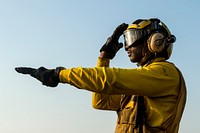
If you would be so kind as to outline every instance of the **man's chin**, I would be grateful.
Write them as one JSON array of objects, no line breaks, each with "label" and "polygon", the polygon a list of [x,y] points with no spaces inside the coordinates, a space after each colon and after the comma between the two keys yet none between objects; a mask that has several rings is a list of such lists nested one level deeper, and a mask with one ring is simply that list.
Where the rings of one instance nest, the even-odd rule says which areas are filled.
[{"label": "man's chin", "polygon": [[131,58],[130,56],[130,61],[133,63],[137,63],[141,60],[139,60],[135,58]]},{"label": "man's chin", "polygon": [[136,63],[137,61],[133,59],[130,58],[130,60],[132,63]]}]

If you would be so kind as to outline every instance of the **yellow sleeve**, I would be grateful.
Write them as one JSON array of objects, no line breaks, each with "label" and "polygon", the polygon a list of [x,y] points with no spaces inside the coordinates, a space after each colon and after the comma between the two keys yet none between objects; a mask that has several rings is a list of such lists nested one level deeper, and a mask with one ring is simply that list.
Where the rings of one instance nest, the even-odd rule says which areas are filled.
[{"label": "yellow sleeve", "polygon": [[88,68],[84,68],[80,67],[63,70],[61,70],[59,77],[61,82],[70,84],[78,88],[88,90],[94,92],[107,94],[112,95],[139,95],[151,97],[160,96],[173,95],[177,95],[176,91],[178,86],[179,80],[179,75],[176,69],[172,64],[165,62],[156,62],[158,63],[153,63],[146,67],[134,69],[111,68],[105,67]]},{"label": "yellow sleeve", "polygon": [[[117,111],[120,107],[121,95],[112,95],[100,93],[93,92],[92,95],[92,104],[93,108],[97,109],[108,110],[112,110]],[[97,65],[97,67],[109,67],[109,65],[110,59],[106,59],[106,58],[104,59],[98,58]]]},{"label": "yellow sleeve", "polygon": [[98,109],[106,110],[110,110],[117,111],[120,107],[121,95],[112,95],[100,93],[97,93],[93,92],[92,95],[92,104],[93,108]]},{"label": "yellow sleeve", "polygon": [[[119,109],[120,105],[121,95],[111,95],[102,93],[98,93],[94,91],[92,94],[92,104],[93,108],[97,109],[108,110],[115,110],[115,111]],[[74,69],[68,69],[70,70],[62,71],[60,74],[60,78],[61,82],[65,83],[67,82],[68,84],[70,80],[69,78],[70,72]],[[105,59],[98,58],[97,65],[97,67],[109,67],[109,64],[110,60],[105,58]],[[79,88],[83,88],[82,87],[74,85]],[[86,83],[86,87],[87,85],[89,83]],[[76,79],[79,80],[80,82],[80,79]],[[95,86],[92,87],[96,88]],[[85,79],[87,79],[86,77]],[[98,84],[97,85],[98,87]]]}]

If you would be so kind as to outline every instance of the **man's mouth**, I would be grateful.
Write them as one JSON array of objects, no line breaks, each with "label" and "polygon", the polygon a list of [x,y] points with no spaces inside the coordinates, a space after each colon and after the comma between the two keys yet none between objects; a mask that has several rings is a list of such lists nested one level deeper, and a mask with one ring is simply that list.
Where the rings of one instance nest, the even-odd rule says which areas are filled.
[{"label": "man's mouth", "polygon": [[129,57],[131,56],[131,52],[129,50],[127,53]]}]

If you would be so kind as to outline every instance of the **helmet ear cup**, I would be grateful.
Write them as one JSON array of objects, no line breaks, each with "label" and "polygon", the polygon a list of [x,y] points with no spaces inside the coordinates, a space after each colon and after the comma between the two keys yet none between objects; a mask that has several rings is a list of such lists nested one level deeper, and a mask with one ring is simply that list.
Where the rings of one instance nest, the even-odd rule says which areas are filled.
[{"label": "helmet ear cup", "polygon": [[147,43],[149,51],[153,53],[158,53],[163,51],[165,47],[166,43],[166,39],[164,35],[162,33],[158,32],[154,33],[148,38]]}]

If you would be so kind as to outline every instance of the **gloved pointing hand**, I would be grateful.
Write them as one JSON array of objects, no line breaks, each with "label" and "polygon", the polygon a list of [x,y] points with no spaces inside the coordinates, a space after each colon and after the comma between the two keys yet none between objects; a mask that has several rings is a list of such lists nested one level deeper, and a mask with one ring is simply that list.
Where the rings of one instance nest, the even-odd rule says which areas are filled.
[{"label": "gloved pointing hand", "polygon": [[123,23],[117,27],[113,33],[107,40],[105,44],[104,44],[100,50],[100,52],[105,51],[107,53],[108,53],[109,58],[112,59],[113,59],[116,54],[117,53],[119,49],[123,47],[123,43],[119,43],[118,41],[120,37],[127,28],[128,26],[128,24]]},{"label": "gloved pointing hand", "polygon": [[43,67],[38,68],[38,69],[27,67],[16,67],[15,70],[20,73],[24,74],[28,74],[33,77],[37,79],[43,83],[41,84],[51,87],[56,87],[60,81],[59,80],[59,72],[64,69],[66,69],[62,67],[58,67],[55,69],[47,69]]}]

